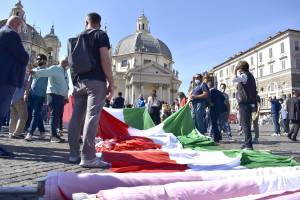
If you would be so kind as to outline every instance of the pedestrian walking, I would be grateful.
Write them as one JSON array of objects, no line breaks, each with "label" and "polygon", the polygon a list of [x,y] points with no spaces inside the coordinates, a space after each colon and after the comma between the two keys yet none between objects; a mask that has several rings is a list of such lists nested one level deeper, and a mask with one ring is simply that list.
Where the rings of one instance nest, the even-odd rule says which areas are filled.
[{"label": "pedestrian walking", "polygon": [[272,136],[280,136],[280,126],[279,121],[280,115],[281,105],[277,99],[275,95],[272,100],[271,96],[269,99],[269,100],[271,104],[271,113],[273,121],[274,129],[274,134],[273,132]]},{"label": "pedestrian walking", "polygon": [[287,100],[287,104],[288,118],[292,123],[292,127],[291,127],[287,137],[291,140],[294,141],[298,141],[297,139],[297,135],[299,130],[300,124],[300,97],[298,92],[297,91],[293,91],[293,96]]},{"label": "pedestrian walking", "polygon": [[147,105],[148,109],[148,111],[155,125],[161,124],[159,123],[161,122],[160,117],[161,103],[157,96],[156,91],[157,90],[152,90],[152,95],[148,97]]},{"label": "pedestrian walking", "polygon": [[224,97],[224,103],[226,107],[224,108],[226,108],[225,112],[220,113],[219,119],[219,123],[220,131],[226,133],[230,141],[232,139],[232,135],[230,125],[228,119],[229,121],[230,107],[229,96],[226,92],[226,85],[225,83],[221,83],[220,87],[220,91],[221,91]]}]

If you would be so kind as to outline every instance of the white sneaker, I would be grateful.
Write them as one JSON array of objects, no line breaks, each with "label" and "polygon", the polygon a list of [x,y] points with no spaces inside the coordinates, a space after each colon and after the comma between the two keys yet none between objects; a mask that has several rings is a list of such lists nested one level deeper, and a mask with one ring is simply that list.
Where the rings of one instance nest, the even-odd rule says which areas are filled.
[{"label": "white sneaker", "polygon": [[274,133],[270,136],[278,136],[277,133]]},{"label": "white sneaker", "polygon": [[100,159],[96,157],[95,159],[89,160],[81,160],[80,164],[78,164],[82,167],[87,168],[110,168],[111,166],[111,164],[103,161]]},{"label": "white sneaker", "polygon": [[29,133],[28,132],[25,138],[26,141],[32,141],[32,135]]}]

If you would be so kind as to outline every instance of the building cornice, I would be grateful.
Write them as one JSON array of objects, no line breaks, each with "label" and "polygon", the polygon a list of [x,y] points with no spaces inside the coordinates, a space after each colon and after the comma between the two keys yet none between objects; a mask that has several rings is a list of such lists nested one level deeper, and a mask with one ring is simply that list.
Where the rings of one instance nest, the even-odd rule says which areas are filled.
[{"label": "building cornice", "polygon": [[249,54],[257,52],[261,50],[267,46],[278,41],[279,40],[289,36],[290,35],[300,34],[300,32],[299,30],[287,29],[287,30],[283,32],[279,32],[278,34],[273,37],[270,37],[266,40],[262,42],[256,43],[258,44],[253,47],[252,47],[236,56],[229,59],[218,65],[214,67],[213,66],[213,71],[214,71],[220,68],[224,67],[224,65],[229,65],[249,55]]}]

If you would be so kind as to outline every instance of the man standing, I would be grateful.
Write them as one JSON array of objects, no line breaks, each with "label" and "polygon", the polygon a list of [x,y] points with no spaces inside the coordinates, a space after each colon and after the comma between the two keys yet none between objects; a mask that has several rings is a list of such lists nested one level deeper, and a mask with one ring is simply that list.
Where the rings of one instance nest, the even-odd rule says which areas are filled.
[{"label": "man standing", "polygon": [[[32,113],[32,116],[29,128],[29,132],[27,134],[25,138],[26,141],[32,141],[33,134],[38,126],[40,133],[39,139],[44,139],[45,137],[45,130],[43,122],[42,113],[42,108],[46,97],[46,93],[48,78],[46,77],[39,77],[33,76],[32,79],[31,87],[28,96],[28,103],[31,110],[29,113]],[[47,57],[43,54],[38,54],[36,60],[36,62],[38,66],[36,69],[38,70],[46,68],[47,61]]]},{"label": "man standing", "polygon": [[143,98],[143,94],[140,94],[138,99],[136,100],[135,105],[136,108],[141,108],[145,107],[145,99]]},{"label": "man standing", "polygon": [[160,119],[160,111],[162,102],[160,102],[157,96],[155,88],[153,91],[152,89],[152,95],[148,97],[147,105],[148,111],[155,125],[156,125],[160,124],[161,120]]},{"label": "man standing", "polygon": [[[90,168],[109,167],[109,164],[96,157],[95,143],[95,139],[98,128],[100,116],[106,97],[110,100],[113,93],[113,80],[110,60],[109,55],[110,42],[106,33],[100,29],[101,18],[99,14],[95,13],[89,13],[86,18],[86,30],[81,33],[78,38],[69,39],[68,56],[73,83],[74,85],[74,104],[72,116],[70,121],[68,138],[70,149],[70,154],[69,161],[72,163],[78,163],[81,158],[80,166]],[[73,62],[77,59],[73,56],[80,50],[75,48],[76,44],[79,44],[86,41],[89,55],[83,56],[86,51],[82,51],[83,53],[78,59],[86,60],[90,61],[91,67],[89,70],[85,69],[86,65],[80,65],[80,63]],[[80,145],[79,140],[82,127],[83,125],[83,145],[80,159]]]},{"label": "man standing", "polygon": [[125,101],[123,97],[122,96],[122,92],[119,92],[118,94],[118,98],[117,96],[113,101],[112,106],[112,108],[124,108],[124,103]]},{"label": "man standing", "polygon": [[218,90],[214,88],[214,86],[212,82],[208,82],[208,87],[209,89],[211,102],[210,109],[209,114],[210,112],[211,128],[211,135],[213,138],[214,142],[219,143],[222,138],[221,133],[219,129],[218,123],[218,119],[221,117],[219,116],[225,112],[226,112],[226,105],[224,104],[225,100],[225,98],[222,93]]},{"label": "man standing", "polygon": [[68,61],[66,59],[61,61],[60,66],[56,65],[43,69],[32,69],[31,74],[35,77],[48,77],[47,94],[47,101],[51,111],[50,121],[51,131],[51,137],[50,141],[56,143],[64,142],[65,140],[58,135],[57,132],[64,107],[64,102],[68,97],[68,75],[66,69],[68,65]]},{"label": "man standing", "polygon": [[195,77],[193,77],[193,80],[195,84],[195,87],[191,90],[190,95],[190,99],[192,100],[192,104],[193,108],[192,107],[193,116],[197,130],[202,134],[206,133],[205,128],[205,122],[204,124],[205,118],[205,110],[208,104],[208,102],[207,100],[209,96],[209,89],[206,83],[202,82],[203,78],[204,77],[200,74],[199,74]]},{"label": "man standing", "polygon": [[[240,61],[237,66],[234,73],[235,77],[232,81],[238,83],[237,86],[237,95],[236,97],[238,102],[240,118],[242,130],[245,136],[245,143],[240,147],[243,149],[249,150],[253,150],[252,140],[251,127],[251,117],[252,111],[255,106],[256,100],[256,94],[257,96],[255,79],[253,76],[249,71],[249,64],[245,61]],[[239,71],[239,75],[237,74]]]},{"label": "man standing", "polygon": [[271,113],[273,121],[274,127],[274,132],[272,136],[280,136],[280,128],[279,119],[280,115],[281,105],[277,99],[275,95],[273,99],[270,96],[269,100],[271,104]]},{"label": "man standing", "polygon": [[[0,67],[1,71],[0,76],[0,120],[6,115],[9,110],[12,98],[16,88],[19,88],[23,86],[26,68],[27,62],[28,64],[29,57],[22,44],[21,39],[18,33],[21,33],[23,23],[22,19],[16,16],[11,16],[7,21],[6,25],[0,29]],[[0,147],[0,157],[12,157],[13,154],[4,150],[4,149]]]},{"label": "man standing", "polygon": [[228,136],[229,139],[232,139],[232,137],[230,125],[228,121],[230,110],[229,96],[228,95],[225,91],[226,91],[226,84],[221,82],[220,89],[225,99],[224,103],[226,106],[226,111],[222,113],[220,113],[219,122],[221,131],[225,132]]},{"label": "man standing", "polygon": [[252,119],[253,127],[255,135],[252,142],[254,144],[258,144],[259,132],[259,127],[258,122],[260,113],[261,103],[261,99],[259,95],[258,96],[257,94],[255,107],[252,113]]},{"label": "man standing", "polygon": [[295,91],[293,91],[293,96],[287,100],[287,104],[288,118],[292,122],[292,126],[290,129],[287,137],[291,140],[293,141],[297,141],[297,135],[299,130],[300,124],[300,106],[299,93]]}]

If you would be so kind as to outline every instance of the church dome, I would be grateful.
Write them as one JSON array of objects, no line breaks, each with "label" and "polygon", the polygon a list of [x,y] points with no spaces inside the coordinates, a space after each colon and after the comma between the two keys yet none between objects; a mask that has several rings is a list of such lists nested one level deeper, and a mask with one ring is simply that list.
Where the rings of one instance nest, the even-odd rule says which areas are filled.
[{"label": "church dome", "polygon": [[165,43],[151,35],[149,30],[148,27],[148,21],[146,17],[145,17],[143,13],[138,19],[137,24],[137,28],[136,33],[128,36],[121,40],[117,45],[114,53],[116,56],[121,55],[133,53],[139,53],[144,52],[142,53],[156,54],[160,54],[171,60],[172,60],[172,55],[170,50]]}]

